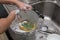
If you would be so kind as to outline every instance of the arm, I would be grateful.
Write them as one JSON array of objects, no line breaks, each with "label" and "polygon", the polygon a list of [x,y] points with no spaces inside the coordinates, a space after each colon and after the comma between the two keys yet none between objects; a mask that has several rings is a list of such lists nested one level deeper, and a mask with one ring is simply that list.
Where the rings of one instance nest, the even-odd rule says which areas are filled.
[{"label": "arm", "polygon": [[[10,13],[9,14],[7,18],[1,18],[0,21],[0,33],[4,32],[8,27],[9,29],[9,26],[14,19],[16,15],[14,11]],[[28,6],[29,10],[32,8],[31,7],[30,5],[26,6],[26,4],[17,0],[0,0],[0,4],[5,3],[10,4],[11,3],[15,4],[21,9],[26,10]]]},{"label": "arm", "polygon": [[11,23],[15,18],[16,14],[13,12],[15,11],[11,12],[7,18],[1,18],[0,21],[0,33],[4,32],[8,27],[9,29],[9,26]]},{"label": "arm", "polygon": [[[10,12],[7,18],[0,18],[0,33],[3,33],[8,27],[9,29],[9,26],[14,19],[16,15],[14,11]],[[16,4],[15,1],[11,0],[0,0],[0,4],[7,3],[8,4],[12,3]]]},{"label": "arm", "polygon": [[9,3],[15,3],[16,0],[0,0],[0,4],[4,4],[2,3],[7,4],[5,3],[9,4],[7,3],[11,4]]}]

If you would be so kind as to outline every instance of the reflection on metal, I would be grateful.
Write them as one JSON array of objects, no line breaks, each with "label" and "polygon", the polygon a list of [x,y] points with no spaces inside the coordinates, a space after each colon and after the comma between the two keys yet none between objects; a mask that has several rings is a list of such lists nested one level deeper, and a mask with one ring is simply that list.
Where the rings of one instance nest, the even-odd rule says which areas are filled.
[{"label": "reflection on metal", "polygon": [[35,3],[41,0],[19,0],[25,3]]},{"label": "reflection on metal", "polygon": [[55,8],[55,4],[51,3],[44,3],[44,6],[43,13],[45,16],[49,16],[51,19]]},{"label": "reflection on metal", "polygon": [[28,4],[33,5],[44,2],[49,2],[57,4],[57,1],[39,1],[34,3],[30,3]]}]

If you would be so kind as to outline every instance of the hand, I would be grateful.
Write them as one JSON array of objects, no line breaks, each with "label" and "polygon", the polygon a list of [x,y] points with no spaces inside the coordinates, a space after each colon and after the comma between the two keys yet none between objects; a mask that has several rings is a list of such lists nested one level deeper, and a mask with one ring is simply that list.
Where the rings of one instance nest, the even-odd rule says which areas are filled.
[{"label": "hand", "polygon": [[15,10],[12,10],[9,14],[7,18],[8,19],[9,19],[12,20],[10,19],[14,20],[16,16],[16,14]]},{"label": "hand", "polygon": [[27,10],[31,10],[32,8],[32,6],[24,3],[17,0],[16,2],[15,2],[18,7],[22,10],[26,11]]}]

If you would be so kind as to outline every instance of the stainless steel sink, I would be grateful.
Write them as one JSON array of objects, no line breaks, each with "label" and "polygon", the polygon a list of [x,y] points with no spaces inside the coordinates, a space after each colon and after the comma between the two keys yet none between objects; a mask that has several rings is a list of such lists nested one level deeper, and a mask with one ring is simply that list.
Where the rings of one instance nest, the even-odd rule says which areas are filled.
[{"label": "stainless steel sink", "polygon": [[57,5],[56,4],[55,10],[54,10],[52,18],[54,22],[55,21],[60,27],[60,19],[59,21],[60,17],[60,7]]},{"label": "stainless steel sink", "polygon": [[[60,6],[59,6],[60,4],[59,3],[53,3],[53,2],[41,2],[41,3],[37,3],[38,4],[32,5],[34,9],[34,10],[37,10],[35,12],[38,11],[38,13],[37,13],[39,16],[41,14],[44,16],[44,18],[47,17],[46,19],[43,19],[40,17],[38,22],[39,23],[39,30],[36,30],[36,40],[39,40],[40,39],[40,40],[46,40],[48,34],[49,35],[49,34],[60,34]],[[6,8],[7,12],[9,13],[11,10],[17,9],[17,7],[12,5],[4,5],[5,8]],[[20,40],[20,38],[19,37],[20,35],[15,34],[12,30],[9,31],[11,35],[13,37],[13,39],[17,40],[17,39]],[[44,27],[44,26],[47,26],[49,28],[46,30],[46,32],[44,32],[43,30],[41,32],[40,27]],[[39,35],[41,35],[39,36]],[[42,36],[44,36],[42,37]],[[38,39],[38,38],[40,38]],[[39,14],[38,13],[39,13]],[[48,30],[48,31],[47,31]],[[17,38],[18,37],[18,38]],[[15,38],[16,38],[16,39]]]},{"label": "stainless steel sink", "polygon": [[[42,22],[42,27],[44,27],[43,25],[47,26],[49,31],[45,33],[48,34],[51,32],[53,35],[55,32],[56,34],[60,34],[60,20],[59,19],[60,19],[60,6],[59,6],[60,4],[59,3],[53,3],[53,2],[42,2],[43,3],[36,4],[32,6],[36,9],[36,11],[39,11],[38,13],[41,13],[39,15],[42,14],[44,16],[44,18],[47,17],[48,19],[43,19],[43,22]],[[38,31],[37,34],[40,35],[40,33],[42,33],[45,34],[44,32],[41,32],[39,33]],[[42,40],[46,40],[44,38],[42,39],[40,38]],[[39,29],[41,28],[41,24]],[[40,21],[41,21],[41,18]],[[54,31],[56,31],[54,32]],[[46,35],[45,35],[46,36]],[[39,38],[39,37],[38,37]]]},{"label": "stainless steel sink", "polygon": [[52,20],[52,21],[56,22],[57,26],[58,25],[60,24],[60,19],[59,21],[60,17],[60,8],[59,4],[60,6],[60,1],[57,0],[57,3],[49,2],[43,2],[33,5],[34,8],[38,11],[40,12],[38,13],[45,15],[43,16],[47,16],[51,18]]}]

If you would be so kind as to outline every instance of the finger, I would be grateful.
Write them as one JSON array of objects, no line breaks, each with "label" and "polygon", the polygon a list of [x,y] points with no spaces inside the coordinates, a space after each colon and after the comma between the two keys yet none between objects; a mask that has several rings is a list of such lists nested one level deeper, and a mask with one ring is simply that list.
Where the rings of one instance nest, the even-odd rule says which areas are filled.
[{"label": "finger", "polygon": [[31,10],[32,8],[32,6],[27,4],[25,5],[27,10]]},{"label": "finger", "polygon": [[28,10],[25,9],[21,10],[25,13],[27,13]]},{"label": "finger", "polygon": [[32,6],[29,6],[29,10],[33,9],[32,8]]},{"label": "finger", "polygon": [[27,11],[27,8],[26,7],[22,7],[21,10],[23,11]]},{"label": "finger", "polygon": [[11,15],[11,13],[15,13],[15,11],[13,9],[10,13]]},{"label": "finger", "polygon": [[17,9],[10,12],[11,13],[18,14],[20,11]]}]

